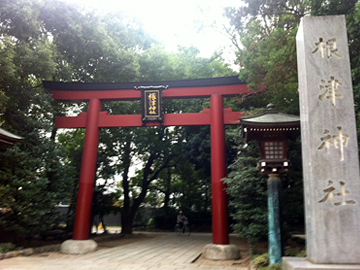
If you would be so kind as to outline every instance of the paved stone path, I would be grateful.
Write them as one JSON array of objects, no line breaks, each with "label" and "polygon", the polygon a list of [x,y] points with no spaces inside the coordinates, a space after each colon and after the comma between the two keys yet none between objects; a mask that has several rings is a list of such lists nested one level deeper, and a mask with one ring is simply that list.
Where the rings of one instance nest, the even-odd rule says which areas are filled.
[{"label": "paved stone path", "polygon": [[181,235],[180,236],[173,233],[154,233],[148,239],[137,241],[130,241],[120,246],[108,247],[101,247],[95,252],[83,255],[78,255],[60,254],[56,252],[35,255],[27,257],[17,257],[0,261],[0,269],[15,270],[53,270],[57,269],[78,270],[89,270],[94,269],[117,270],[127,269],[148,270],[156,269],[163,270],[175,270],[180,269],[233,270],[238,269],[247,270],[247,267],[238,267],[231,265],[227,266],[221,265],[212,265],[193,263],[199,256],[203,247],[212,242],[212,234],[194,233],[189,236]]}]

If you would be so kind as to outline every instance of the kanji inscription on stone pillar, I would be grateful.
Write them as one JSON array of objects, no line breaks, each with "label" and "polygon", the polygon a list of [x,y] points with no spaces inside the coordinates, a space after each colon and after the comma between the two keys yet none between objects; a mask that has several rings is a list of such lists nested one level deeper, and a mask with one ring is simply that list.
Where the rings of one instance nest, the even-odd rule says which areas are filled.
[{"label": "kanji inscription on stone pillar", "polygon": [[315,264],[360,264],[360,187],[358,149],[355,119],[353,94],[345,16],[303,17],[297,35],[297,48],[299,83],[302,147],[305,207],[307,246],[307,260]]}]

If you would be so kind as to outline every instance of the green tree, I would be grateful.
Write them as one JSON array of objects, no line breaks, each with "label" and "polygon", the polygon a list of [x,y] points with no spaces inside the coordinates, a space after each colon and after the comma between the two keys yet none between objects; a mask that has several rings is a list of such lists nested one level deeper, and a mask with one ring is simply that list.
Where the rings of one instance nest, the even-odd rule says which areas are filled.
[{"label": "green tree", "polygon": [[[125,24],[126,18],[120,14],[112,14],[107,17],[102,17],[93,12],[85,12],[78,7],[70,5],[62,1],[18,0],[14,1],[0,0],[0,69],[2,73],[0,80],[0,122],[4,128],[25,138],[17,146],[0,154],[0,186],[6,196],[1,197],[1,208],[5,209],[5,213],[0,216],[1,231],[11,232],[19,236],[32,235],[48,228],[55,223],[54,207],[61,202],[68,199],[72,191],[74,199],[78,178],[77,171],[80,158],[78,148],[64,137],[62,142],[67,142],[67,152],[60,148],[61,144],[56,143],[56,131],[53,127],[53,121],[55,116],[87,109],[83,104],[74,105],[54,104],[49,93],[41,87],[41,79],[67,81],[112,81],[116,79],[124,81],[135,80],[138,73],[137,48],[144,49],[149,45],[150,40],[143,32],[141,26],[135,23]],[[99,176],[108,178],[112,172],[99,170]],[[99,163],[107,164],[108,160],[99,155]],[[115,33],[122,34],[115,37]],[[66,153],[71,155],[66,157]]]},{"label": "green tree", "polygon": [[[270,102],[274,104],[279,111],[294,114],[299,114],[295,37],[301,17],[307,15],[327,15],[346,14],[349,36],[349,41],[353,75],[354,95],[357,102],[359,97],[357,89],[359,88],[358,52],[359,46],[358,38],[359,28],[358,19],[359,5],[358,1],[316,0],[293,1],[281,0],[261,0],[257,1],[245,1],[246,5],[238,9],[227,9],[226,13],[232,26],[227,31],[237,47],[238,62],[241,68],[240,77],[247,82],[250,88],[259,92],[255,95],[243,99],[240,105],[245,111],[254,108],[263,108]],[[254,185],[245,179],[251,180],[254,175],[245,173],[252,170],[247,166],[255,166],[248,164],[243,172],[235,164],[244,164],[250,157],[245,158],[240,154],[232,166],[232,171],[226,180],[228,184],[228,192],[233,196],[232,201],[234,205],[234,217],[238,222],[236,226],[241,227],[241,234],[250,239],[255,240],[265,236],[266,226],[264,222],[252,222],[249,218],[254,216],[253,212],[246,213],[247,209],[243,202],[247,203],[252,199],[242,194],[238,195],[233,192],[233,188],[246,189]],[[303,222],[301,160],[298,154],[300,150],[300,140],[289,142],[289,151],[288,155],[292,163],[290,171],[283,179],[283,211],[286,230],[298,230]],[[263,226],[253,230],[252,225]],[[261,196],[263,188],[259,187],[259,196]],[[249,153],[252,157],[256,158],[256,153]],[[244,219],[251,222],[249,224],[244,223]],[[240,184],[234,179],[241,179]],[[252,208],[256,209],[255,203]]]},{"label": "green tree", "polygon": [[238,42],[237,60],[241,67],[240,78],[246,82],[250,88],[256,91],[261,91],[266,90],[263,94],[268,103],[273,103],[281,112],[296,114],[299,112],[297,83],[297,70],[295,37],[300,18],[308,13],[309,8],[306,4],[306,1],[288,1],[284,0],[272,1],[267,1],[245,1],[248,5],[238,9],[227,9],[226,12],[232,26],[228,31],[232,36],[233,40]]},{"label": "green tree", "polygon": [[52,112],[50,95],[40,87],[40,78],[49,78],[55,69],[53,46],[41,31],[41,25],[37,18],[36,5],[26,5],[21,1],[0,1],[1,33],[0,43],[1,67],[3,73],[0,80],[0,90],[7,101],[1,117],[2,127],[25,138],[17,146],[0,153],[0,185],[2,193],[0,204],[4,211],[0,216],[1,236],[13,235],[14,239],[18,239],[45,231],[57,221],[55,206],[68,196],[67,187],[67,174],[62,167],[63,152],[46,136],[51,128]]},{"label": "green tree", "polygon": [[[76,104],[54,103],[49,92],[41,87],[41,80],[72,81],[82,82],[145,81],[199,78],[234,75],[233,71],[222,61],[221,55],[217,54],[210,58],[200,57],[197,48],[179,48],[179,53],[166,53],[162,47],[154,45],[154,40],[145,33],[138,22],[119,13],[100,15],[93,11],[86,11],[62,1],[20,0],[0,0],[0,69],[3,75],[0,79],[0,123],[7,129],[25,138],[18,146],[0,154],[0,187],[8,192],[1,203],[7,210],[7,214],[0,217],[2,225],[9,224],[20,224],[12,230],[20,235],[30,235],[50,227],[55,221],[55,216],[47,219],[43,226],[36,226],[38,220],[35,219],[39,213],[53,213],[54,208],[60,201],[67,200],[71,193],[75,203],[82,147],[83,131],[64,132],[58,135],[52,123],[55,117],[88,110],[86,104]],[[173,166],[177,157],[183,154],[182,145],[193,138],[187,128],[178,128],[179,135],[167,128],[105,129],[101,131],[96,178],[110,182],[115,173],[122,173],[124,233],[131,232],[134,214],[146,197],[148,189],[155,181],[163,169]],[[166,112],[199,112],[208,105],[208,99],[194,101],[190,100],[169,101],[165,103]],[[140,113],[140,102],[103,103],[103,109],[112,114]],[[129,171],[134,155],[145,165],[136,177],[130,178]],[[28,204],[32,206],[33,215],[25,215],[25,208]],[[31,195],[44,194],[36,197],[37,201],[28,203]],[[209,166],[204,164],[193,170],[205,170]],[[184,179],[186,175],[184,171],[176,173]],[[59,189],[54,189],[54,181],[59,183]],[[188,134],[188,141],[183,142],[184,134]],[[186,194],[192,194],[193,190],[186,190]],[[183,170],[190,167],[184,166]]]},{"label": "green tree", "polygon": [[[240,78],[246,82],[250,88],[259,93],[247,98],[240,104],[243,110],[254,110],[254,108],[265,108],[268,103],[273,103],[280,112],[295,114],[299,114],[295,36],[300,18],[309,12],[310,8],[305,1],[261,1],[244,1],[248,4],[240,9],[227,9],[226,13],[232,26],[229,30],[239,49],[237,53],[238,59],[241,69]],[[235,231],[252,242],[266,239],[268,230],[267,219],[266,180],[259,173],[256,167],[259,153],[258,148],[251,145],[246,149],[242,149],[243,142],[238,139],[240,153],[231,166],[231,171],[225,181],[228,185],[227,191],[231,197],[232,215],[236,222],[234,226]],[[301,180],[301,167],[291,167],[296,173],[283,176],[283,183],[290,183],[282,189],[284,220],[288,221],[291,213],[287,199],[291,202],[297,202],[297,207],[292,213],[303,215],[302,205]],[[290,229],[303,226],[303,218],[297,218],[295,222],[288,222]],[[295,156],[291,161],[297,164],[302,161],[299,156]],[[298,195],[289,200],[289,194]]]},{"label": "green tree", "polygon": [[68,211],[66,217],[66,228],[69,232],[73,230],[75,214],[75,210],[77,198],[77,192],[78,190],[80,173],[83,148],[85,135],[85,131],[80,129],[70,132],[64,132],[60,133],[57,137],[58,143],[64,150],[66,154],[64,159],[63,164],[67,171],[69,175],[70,180],[69,181],[68,192],[70,192],[70,196],[64,199],[64,203],[69,205]]},{"label": "green tree", "polygon": [[242,146],[238,146],[239,154],[237,158],[230,167],[232,170],[224,180],[227,185],[227,191],[230,200],[229,205],[231,210],[231,216],[237,221],[233,226],[234,231],[250,241],[251,243],[261,240],[266,240],[268,231],[267,200],[267,188],[266,179],[261,176],[257,168],[256,168],[259,157],[259,150],[256,143],[251,143],[245,150]]},{"label": "green tree", "polygon": [[[171,179],[180,179],[184,182],[188,177],[185,172],[180,173],[177,164],[179,159],[184,156],[184,141],[187,128],[183,127],[178,127],[173,130],[166,128],[137,128],[109,129],[104,132],[102,141],[106,146],[108,155],[116,157],[116,171],[122,175],[121,185],[123,198],[122,203],[122,221],[123,233],[131,233],[134,220],[139,207],[151,201],[156,202],[159,190],[164,190],[162,173],[176,167],[172,172],[172,176],[166,176],[167,188],[164,203],[168,205],[169,192],[176,192]],[[179,52],[175,53],[166,52],[161,46],[155,45],[139,54],[139,81],[154,81],[196,78],[207,78],[223,74],[232,75],[233,71],[222,62],[219,56],[211,59],[199,57],[199,51],[194,48],[180,48]],[[166,100],[163,107],[166,113],[199,112],[206,106],[206,100]],[[106,109],[112,114],[141,113],[139,102],[110,102],[105,105]],[[143,165],[134,178],[129,175],[130,166],[134,163],[134,158]],[[187,190],[189,195],[191,190]]]}]

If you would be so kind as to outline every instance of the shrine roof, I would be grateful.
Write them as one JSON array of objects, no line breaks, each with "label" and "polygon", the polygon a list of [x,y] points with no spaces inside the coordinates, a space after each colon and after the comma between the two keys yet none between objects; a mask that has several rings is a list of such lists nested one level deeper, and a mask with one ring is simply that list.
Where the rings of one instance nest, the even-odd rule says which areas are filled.
[{"label": "shrine roof", "polygon": [[23,139],[23,138],[7,131],[1,128],[0,129],[0,145],[4,144],[9,145],[13,145],[17,142]]}]

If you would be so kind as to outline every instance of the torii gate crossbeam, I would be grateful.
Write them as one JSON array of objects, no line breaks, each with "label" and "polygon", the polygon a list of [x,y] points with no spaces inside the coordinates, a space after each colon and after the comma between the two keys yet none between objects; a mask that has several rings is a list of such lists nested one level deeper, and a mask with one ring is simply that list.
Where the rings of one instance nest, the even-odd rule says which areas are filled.
[{"label": "torii gate crossbeam", "polygon": [[[76,102],[89,101],[89,108],[87,113],[82,113],[76,117],[57,117],[55,121],[56,128],[86,128],[85,140],[81,170],[77,205],[75,217],[73,240],[88,240],[92,197],[95,178],[96,164],[99,136],[99,128],[118,127],[135,127],[144,126],[140,115],[111,115],[101,110],[101,101],[139,100],[141,96],[140,91],[134,90],[134,86],[168,85],[169,89],[163,91],[163,99],[197,98],[210,98],[210,109],[204,109],[202,113],[164,114],[162,126],[203,125],[211,125],[211,152],[212,196],[213,243],[220,245],[229,244],[227,215],[227,206],[225,186],[221,179],[226,176],[225,152],[225,124],[239,124],[240,112],[232,112],[231,108],[223,109],[223,97],[235,96],[237,95],[251,93],[247,86],[236,77],[225,77],[220,78],[191,80],[138,83],[67,83],[43,81],[44,87],[50,90],[54,99],[58,101],[69,102]],[[145,126],[156,126],[161,124],[157,122],[148,122]]]}]

